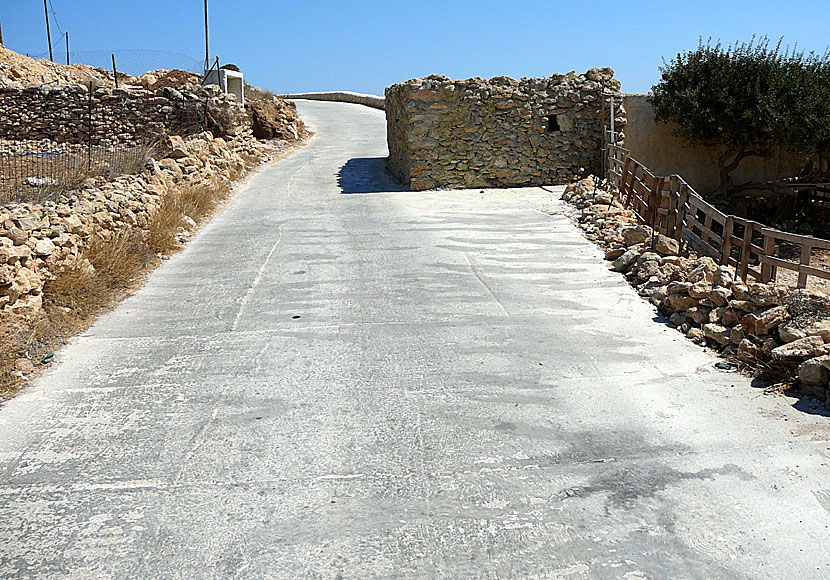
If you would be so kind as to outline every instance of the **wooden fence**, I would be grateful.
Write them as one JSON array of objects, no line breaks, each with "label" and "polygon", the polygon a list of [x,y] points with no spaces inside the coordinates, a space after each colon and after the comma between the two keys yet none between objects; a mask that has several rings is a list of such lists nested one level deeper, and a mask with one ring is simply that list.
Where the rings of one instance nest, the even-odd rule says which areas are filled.
[{"label": "wooden fence", "polygon": [[631,156],[629,151],[617,145],[608,145],[608,179],[620,201],[635,212],[641,222],[651,226],[653,230],[679,241],[683,251],[693,251],[701,255],[711,257],[720,263],[735,267],[737,274],[745,281],[750,277],[762,282],[776,281],[778,267],[798,272],[798,288],[806,288],[808,275],[830,280],[830,271],[810,265],[814,250],[830,250],[830,241],[779,231],[750,220],[725,214],[706,202],[680,176],[658,177]]}]

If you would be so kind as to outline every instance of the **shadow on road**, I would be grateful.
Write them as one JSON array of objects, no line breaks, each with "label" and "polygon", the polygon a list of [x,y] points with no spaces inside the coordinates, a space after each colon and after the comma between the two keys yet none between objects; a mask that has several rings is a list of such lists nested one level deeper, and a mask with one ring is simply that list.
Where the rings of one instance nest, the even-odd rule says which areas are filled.
[{"label": "shadow on road", "polygon": [[405,187],[386,170],[386,158],[382,157],[375,158],[352,158],[338,171],[338,185],[344,194],[390,192],[406,191]]}]

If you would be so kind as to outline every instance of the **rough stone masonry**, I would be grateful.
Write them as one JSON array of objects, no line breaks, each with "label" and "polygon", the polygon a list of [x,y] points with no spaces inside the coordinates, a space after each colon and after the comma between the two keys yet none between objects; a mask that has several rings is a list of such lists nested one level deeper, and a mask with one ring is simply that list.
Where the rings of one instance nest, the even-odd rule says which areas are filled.
[{"label": "rough stone masonry", "polygon": [[[525,78],[519,81],[502,76],[489,79],[475,78],[455,81],[440,74],[398,83],[386,89],[387,135],[389,151],[388,167],[391,173],[411,189],[417,191],[429,189],[522,186],[568,183],[581,174],[600,174],[603,129],[608,123],[608,108],[603,95],[619,95],[620,85],[610,68],[594,68],[583,74],[558,74],[545,78]],[[620,130],[625,123],[625,111],[618,111],[617,122]]]},{"label": "rough stone masonry", "polygon": [[126,143],[139,142],[169,134],[185,135],[197,133],[204,129],[205,120],[220,117],[223,122],[223,137],[235,135],[249,126],[244,109],[236,103],[233,95],[225,95],[215,86],[183,86],[179,90],[165,87],[152,92],[138,88],[115,89],[111,87],[92,87],[92,92],[84,85],[22,85],[11,83],[0,86],[0,137],[15,140],[35,140],[48,139],[57,143],[98,144],[104,141]]}]

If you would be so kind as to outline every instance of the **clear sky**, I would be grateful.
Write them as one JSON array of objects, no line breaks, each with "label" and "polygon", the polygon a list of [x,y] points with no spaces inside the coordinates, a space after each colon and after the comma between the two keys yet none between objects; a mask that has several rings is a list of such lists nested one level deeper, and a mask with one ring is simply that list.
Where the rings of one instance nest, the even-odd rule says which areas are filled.
[{"label": "clear sky", "polygon": [[[319,1],[210,0],[211,50],[223,63],[232,62],[241,67],[249,83],[279,92],[345,90],[382,94],[384,87],[398,81],[440,72],[454,78],[487,77],[503,74],[517,78],[607,66],[614,68],[625,92],[647,92],[658,78],[661,59],[696,46],[700,35],[728,42],[750,39],[753,34],[766,35],[810,51],[824,52],[830,42],[830,0],[802,0],[796,3],[760,0],[678,1],[619,0],[611,2],[593,0],[501,2],[487,0],[365,1]],[[69,31],[72,51],[150,49],[179,52],[204,60],[203,0],[50,0],[58,20],[51,25],[55,44],[60,30]],[[6,47],[24,53],[44,53],[47,49],[42,0],[0,0],[0,19]],[[164,59],[146,61],[149,67],[165,66]],[[56,60],[66,58],[62,44],[56,50]],[[138,56],[124,68],[144,64]]]}]

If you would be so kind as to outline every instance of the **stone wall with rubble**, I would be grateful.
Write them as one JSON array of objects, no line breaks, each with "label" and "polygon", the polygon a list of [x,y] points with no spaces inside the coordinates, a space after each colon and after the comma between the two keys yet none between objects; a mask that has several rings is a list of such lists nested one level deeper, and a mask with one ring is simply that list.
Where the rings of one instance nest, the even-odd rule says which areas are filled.
[{"label": "stone wall with rubble", "polygon": [[[399,83],[386,89],[387,136],[389,151],[388,167],[392,174],[411,189],[498,187],[562,184],[581,174],[599,173],[601,162],[602,134],[608,113],[603,100],[603,93],[619,94],[620,85],[610,68],[590,69],[585,74],[559,74],[546,78],[527,78],[517,81],[508,77],[498,77],[488,80],[479,78],[457,81],[438,75]],[[621,109],[617,123],[621,129],[625,123],[625,112]]]},{"label": "stone wall with rubble", "polygon": [[236,103],[234,96],[221,93],[218,87],[189,85],[180,89],[164,88],[154,91],[133,88],[92,87],[92,91],[85,85],[22,85],[11,83],[0,86],[0,138],[19,140],[49,140],[60,143],[99,143],[104,142],[135,143],[166,134],[188,135],[207,128],[224,136],[236,135],[250,124],[242,106]]},{"label": "stone wall with rubble", "polygon": [[[164,149],[169,155],[159,160],[150,160],[141,174],[123,176],[110,180],[100,177],[88,179],[78,190],[62,194],[57,200],[40,203],[17,203],[0,206],[0,325],[7,316],[31,315],[41,309],[44,284],[57,273],[68,267],[92,268],[83,257],[83,250],[95,238],[108,239],[116,232],[125,228],[146,229],[152,216],[166,195],[183,186],[227,182],[231,174],[239,174],[248,167],[268,160],[278,147],[287,147],[288,143],[274,144],[258,143],[249,132],[232,138],[218,138],[206,131],[184,139],[178,136],[168,137]],[[189,233],[184,224],[179,235],[186,237]]]}]

